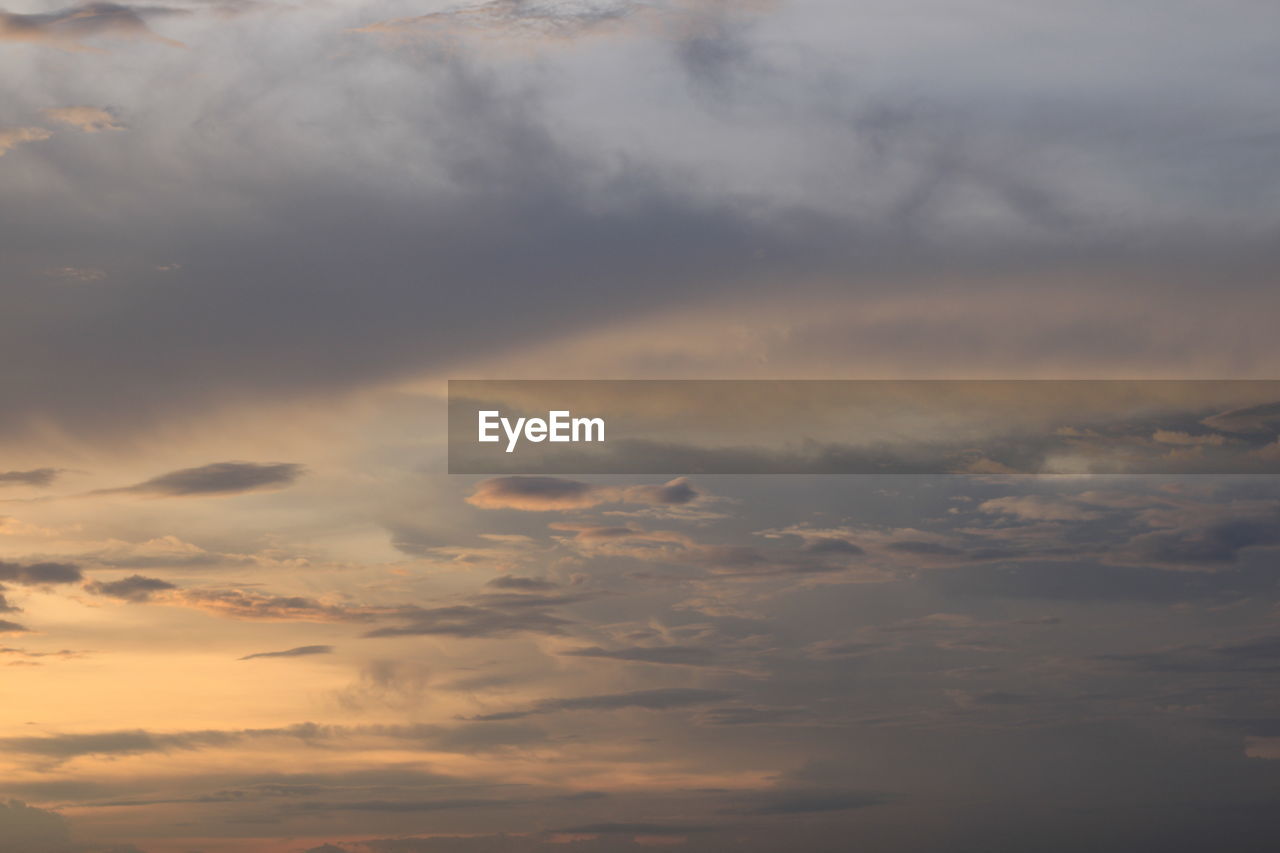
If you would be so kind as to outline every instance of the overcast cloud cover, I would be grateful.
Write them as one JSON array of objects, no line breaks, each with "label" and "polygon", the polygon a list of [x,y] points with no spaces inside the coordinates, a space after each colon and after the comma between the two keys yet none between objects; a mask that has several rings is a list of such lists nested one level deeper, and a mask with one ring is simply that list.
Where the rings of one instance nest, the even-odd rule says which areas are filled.
[{"label": "overcast cloud cover", "polygon": [[[1280,491],[1273,477],[937,476],[450,477],[444,473],[444,378],[1276,378],[1276,250],[1280,219],[1279,9],[1264,2],[901,3],[824,0],[434,0],[305,4],[252,0],[72,4],[9,0],[0,19],[0,689],[0,853],[607,853],[652,850],[914,853],[928,851],[1271,851],[1277,833]],[[1189,460],[1243,436],[1258,459],[1280,460],[1275,412],[1265,407],[1199,420],[1130,425],[1124,440]]]}]

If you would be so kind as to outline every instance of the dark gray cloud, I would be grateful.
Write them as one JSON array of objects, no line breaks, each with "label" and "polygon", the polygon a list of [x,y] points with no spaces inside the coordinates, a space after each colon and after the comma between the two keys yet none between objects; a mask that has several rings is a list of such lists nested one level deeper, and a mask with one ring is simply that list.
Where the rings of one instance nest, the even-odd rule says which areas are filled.
[{"label": "dark gray cloud", "polygon": [[240,658],[238,660],[248,660],[264,658],[288,658],[330,654],[334,652],[334,647],[329,645],[307,645],[279,651],[253,653]]},{"label": "dark gray cloud", "polygon": [[486,582],[486,586],[498,589],[525,592],[540,592],[558,588],[558,584],[550,581],[535,578],[504,575]]},{"label": "dark gray cloud", "polygon": [[61,472],[59,468],[45,468],[17,471],[0,472],[0,486],[7,485],[19,485],[42,486],[51,485]]},{"label": "dark gray cloud", "polygon": [[1131,543],[1135,559],[1154,563],[1199,566],[1221,566],[1238,562],[1241,552],[1250,548],[1280,545],[1280,516],[1266,519],[1246,518],[1230,518],[1195,529],[1179,531],[1161,531],[1136,536]]},{"label": "dark gray cloud", "polygon": [[[356,388],[652,311],[672,310],[719,294],[754,296],[762,283],[787,282],[788,294],[870,296],[941,289],[962,278],[975,297],[990,270],[1071,271],[1079,289],[1114,296],[1113,277],[1124,276],[1127,292],[1177,290],[1202,305],[1210,282],[1256,302],[1266,281],[1271,163],[1269,105],[1252,83],[1270,79],[1266,62],[1250,64],[1223,31],[1200,36],[1214,73],[1189,80],[1174,39],[1152,42],[1148,56],[1167,74],[1124,75],[1130,60],[1098,22],[1050,11],[977,34],[994,69],[958,61],[968,30],[927,62],[910,61],[911,48],[861,20],[854,55],[891,72],[872,84],[822,29],[741,32],[732,20],[759,10],[703,3],[695,17],[717,20],[710,34],[643,41],[632,51],[600,52],[610,74],[532,74],[492,61],[475,44],[389,52],[334,19],[292,44],[290,58],[247,69],[228,44],[207,44],[216,74],[156,100],[113,78],[92,83],[78,102],[129,101],[132,148],[147,153],[125,169],[89,171],[84,191],[122,199],[129,216],[104,224],[94,211],[14,179],[15,203],[39,213],[8,228],[5,256],[20,295],[1,330],[7,358],[27,353],[27,378],[3,383],[9,432],[42,417],[101,437],[230,402],[301,398]],[[142,7],[102,5],[6,18],[10,37],[36,37],[58,26],[136,27]],[[1070,39],[1106,53],[1093,84],[1026,54],[1038,27],[1052,27],[1060,15]],[[1173,350],[1165,328],[1136,329],[1109,316],[1091,316],[1093,350],[1137,359]],[[1044,359],[1080,350],[1081,330],[1063,322],[1046,335],[1005,328],[994,351]],[[87,256],[109,269],[109,284],[62,305],[59,289],[34,285],[40,272]],[[980,357],[995,321],[937,336],[916,318],[916,338],[927,351]],[[652,145],[631,129],[657,90],[664,126],[691,129]],[[607,107],[615,133],[582,133],[579,96]],[[51,175],[79,175],[94,155],[70,149],[47,153]],[[716,114],[688,101],[688,70],[720,87]],[[779,60],[743,83],[728,71],[753,51]],[[252,95],[282,85],[298,92],[289,109],[267,111]],[[50,80],[21,99],[37,111],[62,84]],[[1057,293],[1049,276],[1019,276],[1022,292]],[[209,52],[142,62],[195,68]],[[388,119],[374,128],[351,117],[369,103]],[[425,151],[412,174],[400,169],[396,151]],[[1242,340],[1205,342],[1207,347],[1256,355]],[[1229,104],[1214,96],[1225,79],[1244,81]],[[503,15],[543,16],[529,4],[502,3]],[[627,82],[605,99],[592,88],[601,78]],[[225,206],[206,205],[209,183],[226,190]],[[1123,91],[1102,83],[1108,72],[1129,81]],[[194,120],[175,124],[173,110],[190,106]],[[796,334],[795,346],[820,346],[818,336]],[[1242,247],[1229,270],[1216,262]],[[126,386],[130,404],[120,405],[114,389]],[[1048,104],[1035,82],[1059,94]],[[156,270],[177,255],[182,269]],[[490,252],[496,234],[507,251]]]},{"label": "dark gray cloud", "polygon": [[1102,659],[1126,664],[1153,672],[1180,673],[1251,673],[1280,671],[1280,636],[1270,636],[1238,643],[1192,646],[1142,653],[1105,655]]},{"label": "dark gray cloud", "polygon": [[131,486],[99,491],[94,494],[131,493],[174,497],[208,495],[226,495],[286,487],[294,483],[304,470],[301,465],[290,463],[261,464],[242,462],[224,462],[174,471]]},{"label": "dark gray cloud", "polygon": [[484,508],[505,508],[535,510],[573,509],[593,506],[604,501],[594,486],[582,482],[552,477],[504,477],[484,481],[479,484],[468,499],[469,503]]},{"label": "dark gray cloud", "polygon": [[0,619],[0,633],[22,633],[30,631],[23,625],[12,621]]},{"label": "dark gray cloud", "polygon": [[1029,560],[944,569],[922,573],[921,578],[927,584],[950,594],[1090,602],[1121,601],[1160,603],[1195,600],[1230,600],[1266,592],[1272,585],[1265,574],[1257,571],[1242,571],[1211,573],[1170,571],[1165,569],[1081,562],[1053,562]]},{"label": "dark gray cloud", "polygon": [[86,584],[85,589],[95,594],[104,595],[133,602],[144,602],[149,600],[155,592],[177,589],[176,585],[160,579],[135,574],[123,579],[109,582],[95,581]]},{"label": "dark gray cloud", "polygon": [[0,580],[30,586],[50,584],[64,584],[77,582],[83,579],[78,567],[73,564],[56,562],[43,562],[24,564],[0,561]]},{"label": "dark gray cloud", "polygon": [[846,811],[880,805],[893,799],[882,792],[850,791],[846,790],[814,788],[787,790],[753,796],[740,808],[732,811],[743,814],[764,815],[808,814]]},{"label": "dark gray cloud", "polygon": [[733,696],[731,692],[713,689],[691,688],[661,688],[626,693],[560,698],[542,700],[529,709],[480,715],[470,718],[477,721],[507,720],[562,711],[581,711],[614,710],[637,708],[649,710],[673,710],[727,700]]},{"label": "dark gray cloud", "polygon": [[744,706],[728,706],[708,709],[699,715],[698,722],[703,725],[718,726],[747,726],[784,724],[797,721],[803,721],[809,714],[806,708],[798,707],[766,707]]}]

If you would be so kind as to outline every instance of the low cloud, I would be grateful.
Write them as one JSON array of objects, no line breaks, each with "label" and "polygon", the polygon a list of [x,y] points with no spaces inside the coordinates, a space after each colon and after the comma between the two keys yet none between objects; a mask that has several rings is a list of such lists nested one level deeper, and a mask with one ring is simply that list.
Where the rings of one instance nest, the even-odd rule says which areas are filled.
[{"label": "low cloud", "polygon": [[72,126],[86,133],[95,133],[113,130],[124,130],[110,110],[89,106],[72,106],[70,107],[46,109],[43,113],[51,120]]},{"label": "low cloud", "polygon": [[280,651],[262,652],[247,655],[238,659],[242,661],[264,658],[288,658],[332,654],[335,647],[328,645],[307,645]]},{"label": "low cloud", "polygon": [[566,656],[590,658],[649,664],[700,667],[716,666],[719,658],[715,651],[706,648],[672,645],[674,646],[634,647],[609,650],[597,646],[564,651],[559,654]]},{"label": "low cloud", "polygon": [[494,721],[515,719],[564,711],[616,710],[635,708],[650,710],[672,710],[719,702],[732,698],[734,694],[723,690],[691,688],[663,688],[623,693],[549,699],[543,700],[527,709],[481,715],[470,718],[476,721]]},{"label": "low cloud", "polygon": [[0,581],[29,586],[74,583],[82,580],[82,573],[76,565],[57,562],[45,562],[26,564],[0,561]]},{"label": "low cloud", "polygon": [[765,793],[748,798],[742,807],[731,810],[732,813],[763,816],[770,815],[811,814],[846,811],[884,804],[891,799],[887,795],[877,792],[853,791],[837,789],[799,789]]},{"label": "low cloud", "polygon": [[173,46],[181,46],[181,43],[156,35],[146,23],[143,17],[183,14],[182,10],[157,6],[145,7],[134,7],[105,2],[93,2],[44,13],[21,14],[0,10],[0,41],[9,41],[45,44],[71,49],[84,49],[83,40],[98,36],[110,36],[154,39]]},{"label": "low cloud", "polygon": [[94,581],[86,584],[84,589],[95,594],[104,595],[132,602],[144,602],[149,600],[154,593],[177,588],[173,583],[136,574],[120,580],[111,582]]},{"label": "low cloud", "polygon": [[261,464],[242,462],[223,462],[171,472],[131,486],[96,491],[92,494],[127,493],[171,497],[229,495],[287,487],[295,482],[304,471],[303,466],[292,463]]},{"label": "low cloud", "polygon": [[528,511],[553,511],[592,508],[599,505],[624,503],[666,506],[680,506],[696,502],[702,495],[684,478],[678,478],[660,485],[642,485],[626,487],[599,486],[577,481],[553,477],[531,477],[514,476],[490,479],[480,482],[467,500],[469,504],[485,509],[514,509]]},{"label": "low cloud", "polygon": [[[18,127],[20,128],[0,129],[0,156],[25,143],[42,141],[52,137],[52,132],[40,127]],[[3,38],[3,18],[0,16],[0,38]]]},{"label": "low cloud", "polygon": [[437,608],[422,609],[409,613],[409,621],[404,625],[381,628],[366,633],[364,637],[379,638],[403,636],[452,636],[470,638],[510,636],[525,633],[552,635],[562,634],[569,622],[542,609],[509,609],[468,605],[459,605]]},{"label": "low cloud", "polygon": [[1085,521],[1099,519],[1102,514],[1075,501],[1061,498],[1037,495],[1009,496],[984,501],[978,508],[983,512],[989,514],[1011,516],[1019,519],[1037,521]]},{"label": "low cloud", "polygon": [[505,575],[486,582],[486,586],[491,588],[519,592],[537,592],[546,591],[558,588],[558,584],[540,579]]},{"label": "low cloud", "polygon": [[161,603],[193,608],[219,615],[248,620],[326,622],[355,622],[368,621],[376,616],[403,613],[406,608],[373,607],[325,602],[302,596],[281,596],[236,589],[190,589],[171,593],[160,599]]},{"label": "low cloud", "polygon": [[[61,471],[55,468],[40,468],[31,470],[0,472],[0,486],[11,485],[46,486],[52,484]],[[3,142],[0,142],[0,154],[3,150]]]},{"label": "low cloud", "polygon": [[609,822],[566,827],[553,830],[555,834],[568,835],[615,835],[638,836],[658,838],[667,837],[681,837],[687,835],[720,831],[724,828],[706,825],[688,825],[640,822]]},{"label": "low cloud", "polygon": [[56,812],[38,808],[17,800],[0,801],[0,853],[69,853],[73,850],[68,821]]}]

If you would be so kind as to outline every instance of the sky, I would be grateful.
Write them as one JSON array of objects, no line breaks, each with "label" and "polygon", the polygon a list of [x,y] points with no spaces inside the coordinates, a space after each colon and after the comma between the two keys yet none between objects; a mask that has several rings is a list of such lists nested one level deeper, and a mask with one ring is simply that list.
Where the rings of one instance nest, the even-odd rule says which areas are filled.
[{"label": "sky", "polygon": [[[1271,850],[1280,821],[1279,485],[1272,476],[1096,475],[560,475],[531,481],[446,473],[446,379],[1275,379],[1280,168],[1279,9],[1254,0],[1043,3],[844,0],[157,1],[147,5],[6,0],[0,11],[0,822],[0,853],[609,853],[639,851],[865,853]],[[1163,453],[1213,453],[1235,433],[1186,419],[1139,437]],[[1249,449],[1274,462],[1280,423],[1259,410]]]}]

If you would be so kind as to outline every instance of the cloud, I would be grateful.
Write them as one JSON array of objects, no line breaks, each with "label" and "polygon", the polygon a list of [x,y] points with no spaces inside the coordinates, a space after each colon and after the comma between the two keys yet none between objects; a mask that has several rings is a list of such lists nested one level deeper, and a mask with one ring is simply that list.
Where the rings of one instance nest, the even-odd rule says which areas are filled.
[{"label": "cloud", "polygon": [[1267,636],[1247,641],[1227,644],[1185,646],[1153,652],[1103,655],[1102,659],[1131,665],[1151,672],[1220,673],[1270,673],[1280,671],[1280,636]]},{"label": "cloud", "polygon": [[1211,428],[1234,434],[1258,434],[1274,436],[1280,429],[1280,401],[1235,409],[1216,414],[1203,420],[1202,424]]},{"label": "cloud", "polygon": [[335,647],[328,645],[307,645],[280,651],[262,652],[250,654],[238,659],[243,661],[264,658],[288,658],[332,654]]},{"label": "cloud", "polygon": [[550,830],[554,833],[565,835],[622,835],[660,838],[665,837],[681,837],[687,835],[721,831],[725,828],[708,825],[631,822],[609,822],[566,827]]},{"label": "cloud", "polygon": [[1262,569],[1227,569],[1214,572],[1177,571],[1149,566],[1027,559],[932,570],[920,573],[919,579],[926,586],[953,595],[1056,601],[1167,604],[1179,602],[1230,602],[1269,594],[1273,582]]},{"label": "cloud", "polygon": [[616,710],[635,708],[650,710],[673,710],[717,702],[732,698],[734,694],[723,690],[690,688],[663,688],[624,693],[548,699],[540,701],[527,710],[500,712],[475,716],[469,719],[477,721],[508,720],[563,711],[583,711]]},{"label": "cloud", "polygon": [[55,812],[30,806],[18,800],[0,801],[0,853],[71,853],[75,849],[72,845],[69,825],[65,818]]},{"label": "cloud", "polygon": [[70,658],[81,657],[84,653],[65,649],[51,652],[31,651],[25,649],[0,647],[0,655],[8,655],[34,659],[45,658]]},{"label": "cloud", "polygon": [[[52,136],[52,132],[40,127],[21,127],[8,129],[0,129],[0,157],[20,145],[26,143],[47,140]],[[4,19],[0,17],[0,27]],[[0,28],[0,35],[4,32]]]},{"label": "cloud", "polygon": [[634,0],[551,0],[547,2],[528,2],[524,0],[484,0],[456,8],[412,17],[388,20],[365,26],[356,32],[390,35],[439,36],[469,34],[548,38],[567,38],[615,31],[636,14],[649,11],[649,6]]},{"label": "cloud", "polygon": [[[0,748],[12,753],[52,762],[56,764],[87,756],[109,757],[233,748],[244,743],[277,740],[363,752],[372,740],[430,748],[463,754],[530,742],[542,736],[536,730],[520,726],[474,726],[450,727],[418,724],[398,725],[335,726],[305,722],[292,725],[268,728],[218,729],[160,732],[143,729],[51,734],[0,738]],[[394,772],[394,768],[376,767],[366,771],[372,776]],[[435,776],[436,781],[447,777]]]},{"label": "cloud", "polygon": [[521,592],[542,592],[558,588],[558,584],[542,579],[504,575],[487,582],[485,586],[498,589]]},{"label": "cloud", "polygon": [[749,798],[744,806],[730,811],[738,814],[761,815],[790,815],[840,812],[870,807],[887,803],[891,798],[884,793],[815,788],[807,789],[784,790],[774,793],[767,793]]},{"label": "cloud", "polygon": [[117,122],[116,118],[110,110],[89,106],[73,106],[67,107],[45,109],[44,114],[52,120],[70,125],[86,133],[95,133],[113,130],[124,130],[123,126]]},{"label": "cloud", "polygon": [[280,463],[262,464],[242,462],[224,462],[174,471],[131,486],[97,491],[92,494],[106,494],[127,493],[173,497],[240,494],[248,492],[283,488],[293,484],[304,472],[303,466],[292,463]]},{"label": "cloud", "polygon": [[4,620],[0,619],[0,634],[7,634],[24,633],[30,630],[23,625],[8,620]]},{"label": "cloud", "polygon": [[0,580],[30,586],[74,583],[83,579],[79,568],[73,564],[56,562],[44,562],[24,564],[0,561]]},{"label": "cloud", "polygon": [[154,39],[173,46],[182,46],[178,42],[158,36],[145,23],[144,17],[181,14],[182,10],[157,6],[128,6],[105,2],[92,2],[45,13],[23,14],[0,11],[0,40],[49,44],[70,48],[81,48],[83,40],[103,35]]},{"label": "cloud", "polygon": [[604,504],[629,503],[662,506],[682,506],[697,501],[702,495],[683,478],[677,478],[661,485],[642,485],[627,487],[598,486],[572,480],[552,477],[526,477],[515,476],[490,479],[479,483],[467,500],[471,505],[486,509],[513,509],[529,511],[554,511],[589,508]]},{"label": "cloud", "polygon": [[50,486],[61,472],[58,468],[41,468],[24,471],[16,471],[0,472],[0,486],[14,484],[36,486]]},{"label": "cloud", "polygon": [[397,800],[321,801],[303,802],[294,807],[296,811],[304,813],[343,811],[358,811],[378,813],[422,813],[460,809],[510,808],[527,804],[525,802],[513,800],[476,798],[446,798],[448,799],[407,801]]},{"label": "cloud", "polygon": [[86,590],[96,594],[109,596],[132,602],[144,602],[150,600],[153,594],[157,592],[176,589],[175,585],[163,580],[135,574],[121,580],[109,582],[94,581],[85,585]]},{"label": "cloud", "polygon": [[324,602],[304,596],[283,596],[238,589],[186,589],[168,593],[155,599],[160,603],[202,610],[217,615],[249,620],[323,622],[365,622],[379,616],[403,614],[414,609],[401,607],[374,607]]},{"label": "cloud", "polygon": [[1002,514],[1026,520],[1055,521],[1086,521],[1098,519],[1102,514],[1077,502],[1060,498],[1038,495],[1025,495],[1023,496],[1010,496],[988,500],[978,505],[981,512],[996,515]]},{"label": "cloud", "polygon": [[1280,517],[1263,518],[1235,517],[1222,520],[1188,530],[1152,532],[1136,536],[1130,542],[1133,559],[1165,564],[1197,566],[1222,566],[1236,563],[1247,549],[1280,545]]},{"label": "cloud", "polygon": [[431,670],[421,662],[389,660],[373,660],[361,667],[358,680],[334,694],[338,704],[347,710],[362,711],[371,708],[385,708],[402,711],[415,709],[423,704],[424,695],[431,681]]},{"label": "cloud", "polygon": [[719,726],[746,726],[783,724],[799,720],[803,721],[810,713],[809,709],[796,706],[780,707],[727,706],[707,710],[699,715],[698,721],[700,725]]},{"label": "cloud", "polygon": [[364,637],[379,638],[403,636],[451,636],[471,638],[492,637],[504,637],[527,633],[559,636],[570,623],[538,607],[517,610],[469,605],[451,606],[413,610],[405,613],[409,620],[406,624],[375,629],[366,633]]},{"label": "cloud", "polygon": [[702,667],[715,666],[719,661],[719,656],[714,650],[700,647],[671,645],[673,646],[634,647],[608,650],[597,646],[563,651],[558,653],[564,656],[581,657],[651,664]]}]

